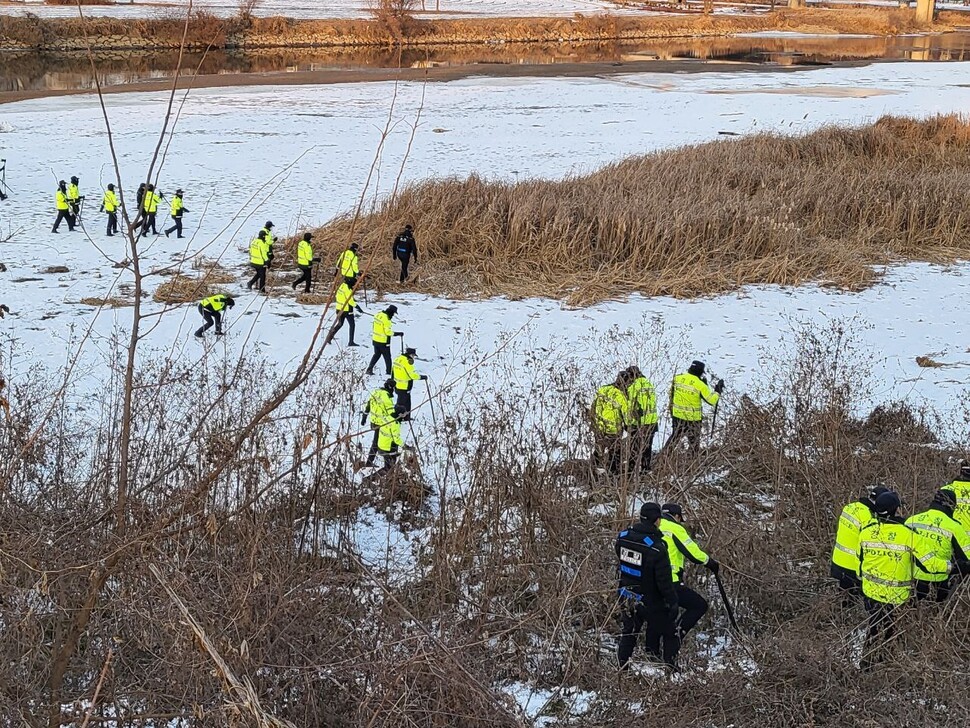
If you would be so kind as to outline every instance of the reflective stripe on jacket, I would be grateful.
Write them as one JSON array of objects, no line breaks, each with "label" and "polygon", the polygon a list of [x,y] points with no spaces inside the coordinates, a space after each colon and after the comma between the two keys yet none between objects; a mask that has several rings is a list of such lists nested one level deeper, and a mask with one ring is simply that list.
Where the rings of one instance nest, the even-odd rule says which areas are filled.
[{"label": "reflective stripe on jacket", "polygon": [[222,294],[218,294],[211,296],[204,299],[200,302],[203,308],[216,312],[222,311],[226,306],[226,295]]},{"label": "reflective stripe on jacket", "polygon": [[251,242],[249,250],[250,254],[250,264],[260,266],[267,264],[269,251],[268,246],[265,241],[257,237]]},{"label": "reflective stripe on jacket", "polygon": [[339,273],[345,277],[357,277],[359,272],[359,267],[358,256],[352,250],[347,249],[338,256],[336,266]]},{"label": "reflective stripe on jacket", "polygon": [[652,425],[658,423],[655,389],[652,383],[645,377],[638,377],[627,387],[627,396],[629,403],[629,419],[631,425]]},{"label": "reflective stripe on jacket", "polygon": [[384,453],[390,453],[392,450],[392,445],[403,446],[403,441],[401,435],[401,426],[400,422],[392,417],[391,419],[380,426],[378,441],[378,450]]},{"label": "reflective stripe on jacket", "polygon": [[181,217],[182,212],[183,208],[183,202],[181,197],[176,195],[172,199],[170,203],[170,215],[173,217]]},{"label": "reflective stripe on jacket", "polygon": [[[914,515],[906,520],[906,525],[915,531],[927,550],[932,552],[939,558],[947,562],[954,561],[954,544],[958,547],[965,557],[970,551],[970,537],[959,523],[944,512],[932,507],[925,511]],[[948,578],[947,574],[931,574],[918,569],[915,576],[918,581],[941,582]]]},{"label": "reflective stripe on jacket", "polygon": [[109,213],[116,212],[118,205],[118,200],[115,192],[107,189],[104,194],[103,201],[104,210]]},{"label": "reflective stripe on jacket", "polygon": [[379,428],[394,418],[394,404],[390,394],[385,389],[381,388],[372,392],[368,400],[367,406],[367,410],[373,428]]},{"label": "reflective stripe on jacket", "polygon": [[602,386],[598,389],[592,403],[591,412],[594,427],[599,434],[614,436],[620,434],[627,423],[629,408],[629,403],[625,394],[616,385],[610,384]]},{"label": "reflective stripe on jacket", "polygon": [[702,565],[707,563],[710,557],[698,546],[684,527],[675,521],[661,517],[658,525],[660,530],[663,534],[670,560],[673,583],[681,582],[685,560]]},{"label": "reflective stripe on jacket", "polygon": [[77,203],[80,198],[79,186],[73,183],[67,186],[67,197],[69,201],[73,203]]},{"label": "reflective stripe on jacket", "polygon": [[58,189],[55,194],[55,202],[57,210],[68,210],[69,208],[67,197],[64,192]]},{"label": "reflective stripe on jacket", "polygon": [[391,319],[386,313],[382,311],[375,316],[373,322],[373,330],[372,339],[374,342],[384,344],[389,343],[393,334],[393,325]]},{"label": "reflective stripe on jacket", "polygon": [[[953,518],[959,522],[970,534],[970,481],[965,481],[955,480],[943,488],[953,492],[956,498],[957,504],[954,510]],[[970,553],[966,555],[970,558]]]},{"label": "reflective stripe on jacket", "polygon": [[703,380],[691,373],[683,373],[675,376],[673,380],[671,403],[671,413],[674,418],[689,421],[702,421],[702,400],[713,406],[718,402],[719,395],[711,390]]},{"label": "reflective stripe on jacket", "polygon": [[871,522],[874,518],[870,505],[860,500],[847,504],[840,514],[832,557],[832,563],[857,575],[859,571],[859,543],[861,530]]},{"label": "reflective stripe on jacket", "polygon": [[357,305],[353,293],[353,289],[344,282],[341,283],[336,292],[336,305],[337,311],[345,313],[353,310]]},{"label": "reflective stripe on jacket", "polygon": [[900,521],[883,521],[876,519],[862,529],[860,537],[860,572],[863,594],[874,601],[887,604],[902,604],[910,598],[917,571],[921,568],[928,573],[948,573],[949,563],[935,555],[915,532]]},{"label": "reflective stripe on jacket", "polygon": [[161,198],[156,192],[146,190],[142,202],[142,208],[145,213],[153,213],[157,212],[157,208]]}]

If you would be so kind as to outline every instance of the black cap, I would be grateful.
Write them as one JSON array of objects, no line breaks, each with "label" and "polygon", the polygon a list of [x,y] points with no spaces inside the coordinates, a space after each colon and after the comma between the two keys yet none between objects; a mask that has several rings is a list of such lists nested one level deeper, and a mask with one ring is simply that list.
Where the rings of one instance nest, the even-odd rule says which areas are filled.
[{"label": "black cap", "polygon": [[397,313],[398,309],[396,305],[391,304],[385,309],[385,313],[390,317],[394,316]]},{"label": "black cap", "polygon": [[412,347],[408,347],[404,350],[406,355],[416,356],[416,351],[417,350]]},{"label": "black cap", "polygon": [[313,236],[310,232],[306,232],[303,236],[303,240],[307,241],[311,240]]},{"label": "black cap", "polygon": [[935,493],[932,500],[935,503],[951,509],[955,509],[957,505],[957,501],[955,493],[951,490],[947,489],[941,489]]},{"label": "black cap", "polygon": [[681,506],[676,503],[665,503],[662,507],[662,513],[665,517],[670,516],[683,517],[683,511]]},{"label": "black cap", "polygon": [[395,383],[394,378],[389,378],[383,383],[382,388],[389,391],[394,389]]},{"label": "black cap", "polygon": [[72,183],[76,183],[75,184],[79,182],[79,178],[77,176],[73,176],[70,178]]},{"label": "black cap", "polygon": [[688,369],[688,373],[692,374],[696,376],[700,376],[704,374],[706,367],[705,363],[697,360],[694,360]]},{"label": "black cap", "polygon": [[881,484],[876,484],[870,488],[868,495],[869,499],[874,502],[882,493],[890,492],[890,489],[885,486]]},{"label": "black cap", "polygon": [[404,229],[407,231],[413,231],[413,226],[409,223],[404,226]]},{"label": "black cap", "polygon": [[894,516],[901,504],[899,497],[894,491],[886,491],[878,496],[875,500],[875,511],[877,515],[884,516]]},{"label": "black cap", "polygon": [[176,196],[177,195],[182,195],[184,191],[180,188],[175,191]]},{"label": "black cap", "polygon": [[266,221],[264,227],[268,229],[274,227],[273,222],[271,221]]},{"label": "black cap", "polygon": [[641,506],[640,513],[640,520],[652,523],[661,517],[661,508],[659,504],[655,502],[646,502]]},{"label": "black cap", "polygon": [[359,247],[357,242],[354,242],[350,244],[349,249],[352,250],[356,251]]},{"label": "black cap", "polygon": [[352,288],[357,285],[357,278],[355,277],[346,277],[344,282],[348,286]]},{"label": "black cap", "polygon": [[59,186],[64,186],[66,185],[66,181],[62,180],[61,179],[58,183]]},{"label": "black cap", "polygon": [[112,191],[116,188],[115,187],[113,183],[109,183],[107,186],[107,189]]}]

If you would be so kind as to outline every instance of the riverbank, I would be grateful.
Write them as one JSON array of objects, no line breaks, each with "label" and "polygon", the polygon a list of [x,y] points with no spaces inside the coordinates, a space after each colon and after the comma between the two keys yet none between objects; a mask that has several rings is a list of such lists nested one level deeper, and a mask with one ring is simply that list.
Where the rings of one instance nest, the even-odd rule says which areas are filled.
[{"label": "riverbank", "polygon": [[571,18],[492,18],[429,20],[393,16],[370,20],[299,20],[287,18],[220,18],[201,13],[193,16],[187,24],[176,16],[141,20],[119,20],[107,18],[42,19],[35,17],[0,17],[0,50],[47,52],[138,50],[159,50],[177,48],[184,42],[190,50],[389,46],[422,47],[465,44],[624,41],[656,38],[713,37],[772,31],[795,31],[803,33],[892,35],[903,33],[948,30],[967,20],[945,13],[931,26],[917,22],[912,9],[857,8],[784,10],[757,14],[673,15],[660,14],[575,16]]}]

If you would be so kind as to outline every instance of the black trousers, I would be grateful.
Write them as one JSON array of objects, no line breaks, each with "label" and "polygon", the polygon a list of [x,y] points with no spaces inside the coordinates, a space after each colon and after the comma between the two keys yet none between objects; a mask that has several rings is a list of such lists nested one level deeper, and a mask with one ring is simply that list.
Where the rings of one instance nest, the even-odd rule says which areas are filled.
[{"label": "black trousers", "polygon": [[680,612],[677,622],[677,634],[682,639],[691,631],[705,614],[709,607],[707,600],[696,592],[683,584],[679,583],[674,585],[677,593]]},{"label": "black trousers", "polygon": [[403,412],[399,419],[402,421],[410,420],[411,404],[411,391],[407,390],[395,389],[396,395],[396,406],[402,408]]},{"label": "black trousers", "polygon": [[107,212],[107,228],[106,233],[109,237],[118,232],[118,225],[117,212]]},{"label": "black trousers", "polygon": [[261,291],[265,290],[267,266],[265,265],[257,265],[250,263],[256,273],[254,275],[247,284],[247,289],[251,289],[255,284],[257,290]]},{"label": "black trousers", "polygon": [[409,267],[411,255],[406,253],[397,253],[396,256],[401,264],[400,283],[404,283],[407,279],[409,275]]},{"label": "black trousers", "polygon": [[373,343],[374,353],[367,369],[368,373],[373,373],[374,367],[382,357],[385,364],[386,373],[389,377],[392,373],[392,367],[390,343],[382,343],[374,341]]},{"label": "black trousers", "polygon": [[657,424],[635,426],[631,432],[631,446],[630,467],[633,472],[639,471],[649,471],[651,467],[653,448],[653,444],[657,430]]},{"label": "black trousers", "polygon": [[312,282],[312,266],[304,266],[298,266],[301,272],[301,276],[297,280],[292,283],[292,288],[296,289],[301,283],[305,284],[304,293],[310,293]]},{"label": "black trousers", "polygon": [[645,647],[648,654],[664,661],[669,667],[675,667],[680,642],[676,635],[675,626],[666,609],[652,609],[643,604],[623,598],[621,602],[621,616],[622,630],[618,643],[617,657],[620,668],[624,668],[632,655],[644,624],[646,624]]},{"label": "black trousers", "polygon": [[594,464],[607,470],[614,475],[619,475],[622,461],[622,450],[624,445],[622,432],[617,435],[594,433]]},{"label": "black trousers", "polygon": [[946,600],[950,594],[951,590],[951,581],[949,578],[943,581],[935,582],[916,580],[915,592],[918,600],[922,601],[930,597],[932,592],[936,602],[942,602]]},{"label": "black trousers", "polygon": [[673,426],[671,434],[664,446],[664,450],[676,446],[680,440],[686,437],[692,454],[698,455],[700,449],[701,421],[689,421],[676,418],[673,418]]},{"label": "black trousers", "polygon": [[868,630],[864,645],[861,667],[867,669],[880,660],[886,643],[895,634],[896,605],[879,602],[864,596],[864,602],[868,617]]},{"label": "black trousers", "polygon": [[383,466],[376,471],[364,477],[361,482],[363,484],[383,477],[395,468],[399,457],[399,450],[397,444],[392,444],[390,451],[379,451],[384,460]]},{"label": "black trousers", "polygon": [[80,219],[81,207],[80,202],[70,202],[71,214],[71,220],[75,227]]},{"label": "black trousers", "polygon": [[182,233],[183,231],[182,225],[182,221],[181,217],[177,217],[173,216],[174,225],[164,231],[167,237],[171,232],[176,231],[178,239],[183,237]]},{"label": "black trousers", "polygon": [[354,346],[355,326],[355,314],[351,311],[342,311],[337,313],[337,320],[330,330],[325,341],[325,345],[329,343],[343,326],[345,322],[349,325],[349,336],[348,343]]},{"label": "black trousers", "polygon": [[201,337],[205,332],[214,325],[218,335],[222,333],[221,321],[222,317],[221,312],[213,312],[199,304],[198,309],[204,320],[204,325],[195,332],[196,337]]},{"label": "black trousers", "polygon": [[859,578],[854,572],[833,563],[830,567],[830,575],[836,580],[838,587],[842,593],[842,609],[849,609],[853,607],[862,596],[861,586],[861,582]]},{"label": "black trousers", "polygon": [[365,466],[372,466],[376,460],[376,456],[378,452],[379,428],[372,428],[373,435],[371,445],[369,449],[367,458],[365,462]]},{"label": "black trousers", "polygon": [[156,217],[157,213],[153,212],[146,212],[142,225],[141,235],[144,236],[148,234],[149,229],[151,229],[152,234],[158,235],[156,227]]},{"label": "black trousers", "polygon": [[58,210],[56,219],[51,232],[57,232],[59,226],[62,221],[66,221],[68,225],[69,231],[73,231],[75,223],[74,219],[69,210]]}]

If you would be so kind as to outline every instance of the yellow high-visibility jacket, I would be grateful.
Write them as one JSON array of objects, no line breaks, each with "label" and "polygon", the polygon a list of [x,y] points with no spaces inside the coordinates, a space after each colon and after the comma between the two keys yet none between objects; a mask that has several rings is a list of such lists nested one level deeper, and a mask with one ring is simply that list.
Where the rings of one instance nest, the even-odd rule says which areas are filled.
[{"label": "yellow high-visibility jacket", "polygon": [[391,318],[383,311],[374,316],[372,339],[374,342],[384,344],[389,343],[393,335],[393,326]]},{"label": "yellow high-visibility jacket", "polygon": [[627,396],[629,403],[629,416],[630,424],[639,426],[652,425],[658,423],[655,389],[652,383],[645,377],[638,377],[627,388]]},{"label": "yellow high-visibility jacket", "polygon": [[182,211],[184,207],[182,197],[177,195],[172,198],[170,205],[170,214],[173,218],[176,217],[181,217]]},{"label": "yellow high-visibility jacket", "polygon": [[702,400],[713,406],[718,402],[719,395],[711,390],[703,380],[693,374],[683,373],[675,376],[673,380],[671,404],[671,413],[674,418],[693,422],[702,420]]},{"label": "yellow high-visibility jacket", "polygon": [[[932,551],[939,558],[951,564],[954,560],[954,545],[962,552],[961,559],[970,554],[970,536],[961,524],[944,512],[931,507],[925,511],[914,515],[906,520],[906,525],[916,532],[919,538],[923,540],[925,548]],[[918,581],[942,582],[946,580],[948,574],[928,573],[918,569],[915,576]]]},{"label": "yellow high-visibility jacket", "polygon": [[913,583],[920,568],[928,574],[948,574],[949,563],[938,557],[914,531],[899,520],[881,520],[877,518],[863,528],[860,537],[860,572],[863,594],[874,601],[893,605],[905,603],[911,596]]},{"label": "yellow high-visibility jacket", "polygon": [[227,296],[223,294],[215,294],[204,299],[200,302],[203,307],[215,312],[221,312],[226,306],[226,302]]},{"label": "yellow high-visibility jacket", "polygon": [[68,200],[72,203],[77,203],[80,198],[80,194],[78,185],[72,183],[67,186],[67,196]]},{"label": "yellow high-visibility jacket", "polygon": [[313,261],[313,251],[310,242],[302,240],[298,243],[297,252],[297,262],[299,267],[309,267]]},{"label": "yellow high-visibility jacket", "polygon": [[353,289],[344,282],[341,283],[336,292],[336,307],[338,312],[351,312],[357,305],[353,293]]},{"label": "yellow high-visibility jacket", "polygon": [[664,535],[671,566],[671,571],[674,583],[679,583],[682,578],[682,574],[686,558],[695,564],[707,564],[710,558],[696,543],[685,528],[680,524],[673,520],[661,518],[658,524],[659,528]]},{"label": "yellow high-visibility jacket", "polygon": [[869,503],[861,501],[855,501],[846,505],[840,514],[832,557],[832,563],[857,575],[859,571],[859,542],[862,529],[875,519]]},{"label": "yellow high-visibility jacket", "polygon": [[258,266],[266,265],[268,261],[268,255],[269,251],[265,241],[258,237],[253,239],[250,245],[250,264]]},{"label": "yellow high-visibility jacket", "polygon": [[394,419],[394,404],[390,394],[384,388],[380,388],[373,391],[369,397],[367,405],[367,412],[370,417],[372,428],[378,429],[389,421]]},{"label": "yellow high-visibility jacket", "polygon": [[378,440],[378,448],[381,453],[390,453],[392,450],[392,445],[403,446],[403,441],[401,434],[401,426],[400,422],[392,417],[391,419],[380,426]]},{"label": "yellow high-visibility jacket", "polygon": [[111,190],[106,190],[103,199],[103,205],[105,212],[111,213],[116,211],[118,207],[118,200],[115,192]]},{"label": "yellow high-visibility jacket", "polygon": [[412,363],[405,354],[401,354],[394,360],[392,368],[393,377],[395,381],[395,389],[403,391],[411,391],[414,381],[418,381],[422,378],[416,371]]},{"label": "yellow high-visibility jacket", "polygon": [[336,267],[340,275],[344,277],[357,277],[359,273],[359,262],[358,257],[354,251],[347,249],[339,255],[336,263]]},{"label": "yellow high-visibility jacket", "polygon": [[69,206],[66,194],[59,189],[55,192],[55,202],[57,210],[68,210]]},{"label": "yellow high-visibility jacket", "polygon": [[966,481],[954,480],[953,482],[945,486],[944,489],[950,490],[954,493],[957,503],[953,517],[970,533],[970,481]]},{"label": "yellow high-visibility jacket", "polygon": [[598,389],[592,403],[591,412],[594,427],[600,434],[613,436],[621,434],[627,422],[629,410],[629,402],[626,395],[615,385],[610,384],[602,386]]},{"label": "yellow high-visibility jacket", "polygon": [[161,200],[160,196],[154,191],[150,191],[146,189],[142,203],[142,208],[145,213],[156,213],[158,205]]}]

